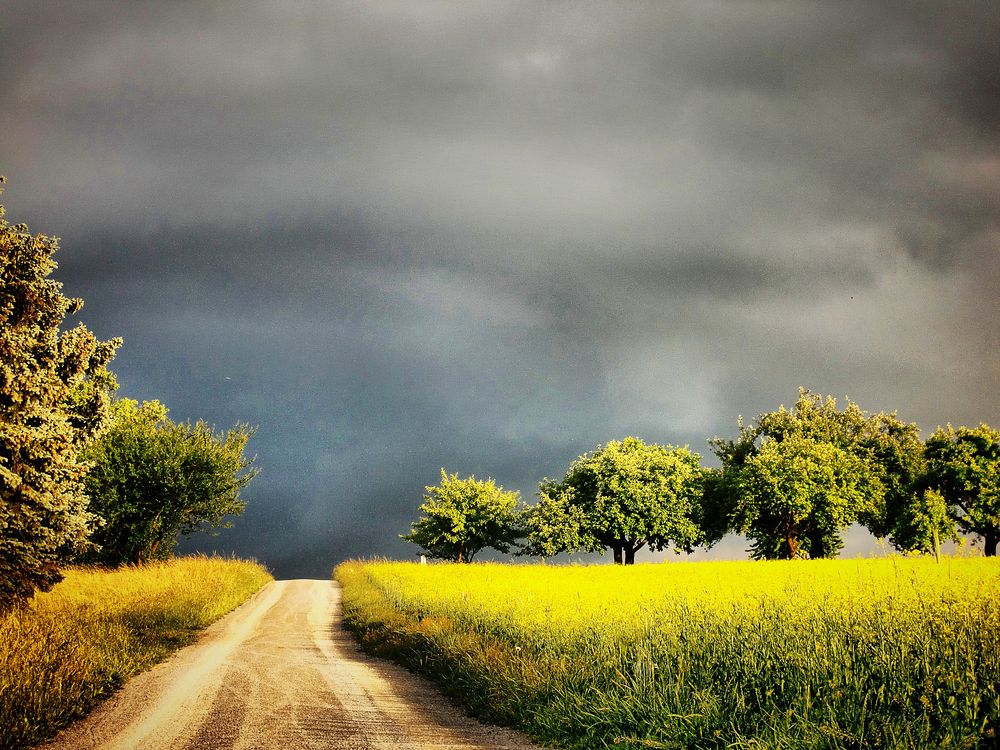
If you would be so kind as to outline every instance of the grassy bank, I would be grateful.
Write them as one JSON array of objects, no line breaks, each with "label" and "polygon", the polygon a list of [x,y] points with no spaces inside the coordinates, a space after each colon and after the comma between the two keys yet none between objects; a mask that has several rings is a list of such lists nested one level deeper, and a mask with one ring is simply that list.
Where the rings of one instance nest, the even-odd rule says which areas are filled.
[{"label": "grassy bank", "polygon": [[177,648],[192,641],[197,631],[235,608],[272,579],[265,569],[253,562],[191,556],[166,563],[109,571],[97,569],[71,569],[51,592],[37,595],[26,607],[0,617],[0,749],[21,748],[44,739],[83,714],[136,673],[145,670]]},{"label": "grassy bank", "polygon": [[938,566],[931,560],[892,558],[875,560],[683,563],[621,567],[585,567],[347,563],[334,571],[343,586],[345,620],[368,650],[392,657],[438,680],[446,692],[484,718],[522,728],[537,738],[566,748],[995,748],[1000,715],[1000,561],[993,559],[946,559]]}]

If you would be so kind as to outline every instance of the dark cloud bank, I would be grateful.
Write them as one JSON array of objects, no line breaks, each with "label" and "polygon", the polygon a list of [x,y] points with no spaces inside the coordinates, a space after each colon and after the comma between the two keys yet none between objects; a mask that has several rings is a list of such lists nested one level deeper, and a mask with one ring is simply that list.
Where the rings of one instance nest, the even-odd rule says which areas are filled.
[{"label": "dark cloud bank", "polygon": [[[733,434],[735,421],[793,400],[798,385],[853,399],[869,410],[892,409],[928,430],[941,423],[1000,422],[996,396],[1000,372],[1000,148],[1000,14],[991,3],[703,3],[673,4],[8,2],[0,19],[0,170],[11,180],[4,198],[11,218],[64,238],[59,277],[88,303],[81,317],[101,335],[126,339],[115,366],[127,395],[164,400],[176,417],[259,424],[254,446],[263,472],[247,492],[248,510],[233,529],[186,545],[256,555],[284,575],[326,575],[334,562],[354,554],[410,555],[398,540],[440,468],[492,477],[530,497],[539,478],[559,475],[575,455],[626,433],[707,451],[706,437]],[[866,550],[864,535],[853,534],[851,550]],[[738,539],[717,554],[741,554]]]}]

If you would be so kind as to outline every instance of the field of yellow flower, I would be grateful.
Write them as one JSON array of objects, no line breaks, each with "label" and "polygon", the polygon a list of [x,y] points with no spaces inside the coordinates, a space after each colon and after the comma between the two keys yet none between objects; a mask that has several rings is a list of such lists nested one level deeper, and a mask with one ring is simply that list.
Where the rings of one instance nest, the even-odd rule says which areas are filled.
[{"label": "field of yellow flower", "polygon": [[345,621],[367,649],[393,657],[438,680],[447,693],[484,718],[519,727],[546,743],[568,748],[995,748],[1000,714],[1000,560],[982,558],[890,559],[771,562],[709,562],[614,566],[470,565],[349,562],[334,571],[342,585]]}]

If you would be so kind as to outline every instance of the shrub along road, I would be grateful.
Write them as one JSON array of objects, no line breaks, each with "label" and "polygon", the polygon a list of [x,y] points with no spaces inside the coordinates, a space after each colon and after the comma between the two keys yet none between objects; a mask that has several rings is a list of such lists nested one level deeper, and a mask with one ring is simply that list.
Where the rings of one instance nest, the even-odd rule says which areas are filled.
[{"label": "shrub along road", "polygon": [[361,750],[534,750],[534,746],[523,737],[507,730],[481,725],[448,704],[430,684],[399,667],[361,653],[340,625],[340,590],[336,583],[320,579],[271,582],[247,603],[206,630],[198,643],[175,654],[171,659],[130,681],[126,687],[86,718],[43,747],[50,750],[107,749],[179,750],[323,748]]}]

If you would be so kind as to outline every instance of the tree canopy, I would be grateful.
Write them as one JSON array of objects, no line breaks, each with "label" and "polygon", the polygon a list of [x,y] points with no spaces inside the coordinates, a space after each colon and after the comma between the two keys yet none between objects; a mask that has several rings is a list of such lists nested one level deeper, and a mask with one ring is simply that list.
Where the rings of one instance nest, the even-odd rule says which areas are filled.
[{"label": "tree canopy", "polygon": [[245,505],[239,493],[257,473],[252,467],[254,460],[243,455],[254,429],[242,424],[218,434],[207,423],[175,423],[168,418],[168,409],[156,401],[142,403],[123,398],[114,402],[114,417],[110,428],[86,448],[85,457],[94,464],[86,478],[86,487],[91,499],[90,509],[102,520],[92,538],[100,547],[85,558],[111,565],[142,562],[171,556],[179,536],[229,525],[224,518],[242,513]]},{"label": "tree canopy", "polygon": [[471,562],[480,551],[488,547],[507,553],[522,534],[519,527],[519,492],[505,491],[493,479],[477,480],[473,475],[463,479],[456,474],[448,475],[442,467],[440,485],[425,487],[424,502],[418,507],[423,516],[411,525],[411,532],[400,537],[416,545],[429,557],[457,562]]},{"label": "tree canopy", "polygon": [[803,557],[834,557],[842,547],[841,531],[857,518],[859,509],[865,506],[872,484],[860,459],[830,442],[789,433],[782,441],[770,437],[745,462],[736,481],[739,493],[733,518],[735,529],[752,540],[751,556],[760,559],[793,559]]},{"label": "tree canopy", "polygon": [[526,514],[527,539],[521,553],[546,556],[565,551],[612,549],[616,563],[632,564],[637,551],[645,547],[661,550],[672,544],[677,550],[690,551],[700,540],[701,533],[697,523],[704,473],[700,466],[700,456],[685,448],[647,444],[634,436],[612,442],[575,460],[561,481],[544,480],[540,485],[538,504]]},{"label": "tree canopy", "polygon": [[926,484],[940,494],[949,508],[949,513],[962,531],[982,536],[985,556],[995,556],[1000,538],[1000,432],[985,424],[975,428],[960,427],[956,430],[950,425],[936,430],[926,442],[927,468]]},{"label": "tree canopy", "polygon": [[57,267],[52,255],[59,249],[56,238],[30,234],[25,224],[8,225],[0,204],[0,531],[0,608],[60,581],[59,565],[67,556],[85,549],[92,521],[83,484],[88,466],[79,459],[82,446],[99,435],[109,416],[108,388],[113,381],[105,369],[121,340],[101,342],[82,324],[61,331],[66,316],[80,311],[84,301],[62,295],[62,284],[49,277]]},{"label": "tree canopy", "polygon": [[606,548],[587,531],[587,518],[583,505],[575,501],[572,490],[563,490],[552,484],[543,483],[539,492],[539,503],[525,510],[523,520],[526,537],[517,554],[549,558],[563,552],[573,552],[583,550],[595,552],[601,551]]},{"label": "tree canopy", "polygon": [[946,501],[942,494],[933,488],[925,487],[919,492],[913,495],[909,502],[900,509],[890,537],[893,546],[901,550],[933,554],[936,559],[940,558],[941,543],[945,541],[960,541],[961,539]]},{"label": "tree canopy", "polygon": [[[801,389],[795,407],[761,414],[749,426],[740,419],[737,439],[715,438],[710,442],[723,464],[721,475],[713,484],[710,500],[714,514],[728,518],[727,524],[714,519],[710,541],[715,541],[727,530],[755,530],[756,535],[764,534],[763,523],[775,523],[768,535],[778,540],[790,528],[808,528],[812,537],[762,543],[753,551],[760,556],[802,554],[827,557],[842,548],[841,531],[851,523],[858,521],[880,538],[891,534],[905,508],[912,508],[923,466],[923,447],[917,426],[900,421],[895,413],[867,413],[849,399],[843,411],[837,408],[836,400]],[[777,470],[776,461],[783,455],[796,457],[799,475],[794,482],[786,470],[784,497],[794,487],[813,498],[807,502],[803,493],[794,502],[799,509],[808,506],[825,515],[792,523],[750,506],[765,499],[762,493],[766,464]],[[826,460],[834,461],[827,473],[837,479],[826,483],[830,497],[821,501],[819,477],[814,468],[805,466]],[[780,443],[794,439],[795,447],[779,448]],[[754,460],[769,445],[766,458]]]}]

